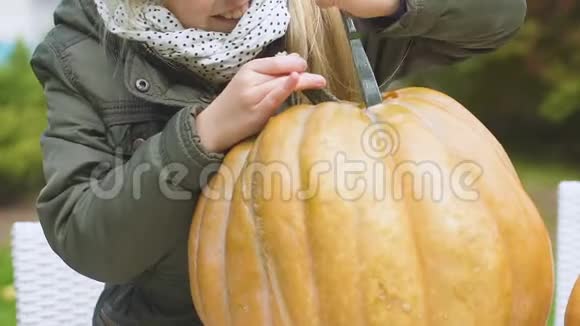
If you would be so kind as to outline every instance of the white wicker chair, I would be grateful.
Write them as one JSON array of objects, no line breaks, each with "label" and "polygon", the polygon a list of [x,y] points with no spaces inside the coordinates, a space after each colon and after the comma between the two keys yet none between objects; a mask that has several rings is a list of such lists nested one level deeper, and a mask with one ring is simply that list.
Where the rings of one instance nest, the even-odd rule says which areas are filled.
[{"label": "white wicker chair", "polygon": [[[19,326],[90,325],[94,305],[104,285],[80,275],[68,267],[49,247],[39,223],[15,223],[12,234],[15,287],[17,294],[17,318]],[[558,209],[557,256],[556,326],[563,326],[565,307],[573,285],[580,272],[580,182],[562,182],[559,187]]]},{"label": "white wicker chair", "polygon": [[580,273],[580,182],[563,182],[559,185],[558,204],[557,247],[556,260],[557,264],[556,301],[556,316],[555,325],[560,326],[564,325],[564,315],[568,299],[575,282]]},{"label": "white wicker chair", "polygon": [[99,295],[103,288],[103,284],[80,275],[65,264],[52,250],[49,246],[39,223],[35,222],[14,223],[12,230],[12,252],[16,295],[17,319],[18,326],[77,326],[88,326],[92,324],[92,318],[93,310]]}]

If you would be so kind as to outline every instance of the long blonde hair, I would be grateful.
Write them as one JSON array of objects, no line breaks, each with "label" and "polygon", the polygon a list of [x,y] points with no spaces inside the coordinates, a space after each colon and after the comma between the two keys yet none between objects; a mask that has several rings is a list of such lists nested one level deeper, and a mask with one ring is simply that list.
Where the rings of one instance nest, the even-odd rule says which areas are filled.
[{"label": "long blonde hair", "polygon": [[[322,75],[327,79],[329,90],[341,100],[359,102],[361,98],[360,89],[355,77],[355,69],[340,11],[335,8],[322,9],[312,0],[288,0],[291,17],[290,25],[286,37],[286,52],[291,53],[298,53],[308,61],[310,72]],[[124,0],[130,15],[142,0]]]},{"label": "long blonde hair", "polygon": [[328,80],[330,91],[340,99],[359,102],[361,98],[359,86],[356,82],[354,65],[346,33],[344,29],[340,12],[337,8],[322,9],[311,0],[289,0],[289,8],[291,15],[291,20],[286,39],[287,52],[297,52],[307,60],[310,68],[310,72],[322,75]]}]

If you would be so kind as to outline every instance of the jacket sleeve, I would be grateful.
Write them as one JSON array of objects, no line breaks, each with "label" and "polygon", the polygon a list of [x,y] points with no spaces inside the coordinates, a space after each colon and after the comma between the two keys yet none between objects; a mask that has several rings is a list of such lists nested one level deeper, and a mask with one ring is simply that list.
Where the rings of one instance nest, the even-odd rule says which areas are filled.
[{"label": "jacket sleeve", "polygon": [[[43,166],[46,182],[37,199],[37,212],[46,237],[53,250],[72,268],[86,276],[106,283],[122,283],[132,280],[153,265],[183,238],[187,237],[197,195],[204,183],[200,182],[202,174],[219,165],[223,158],[220,154],[205,153],[193,128],[191,108],[184,108],[172,117],[163,130],[146,141],[128,161],[120,162],[107,142],[105,126],[87,100],[80,95],[67,77],[61,58],[49,44],[41,44],[34,53],[31,64],[36,75],[43,86],[48,109],[48,126],[42,137]],[[187,176],[183,179],[183,171],[187,171]]]},{"label": "jacket sleeve", "polygon": [[369,58],[374,67],[379,82],[389,78],[400,77],[430,67],[455,63],[476,55],[493,51],[504,44],[513,37],[523,23],[526,15],[527,5],[525,0],[405,0],[405,13],[395,21],[377,19],[363,20],[361,23],[365,29],[373,32],[367,40],[366,45]]}]

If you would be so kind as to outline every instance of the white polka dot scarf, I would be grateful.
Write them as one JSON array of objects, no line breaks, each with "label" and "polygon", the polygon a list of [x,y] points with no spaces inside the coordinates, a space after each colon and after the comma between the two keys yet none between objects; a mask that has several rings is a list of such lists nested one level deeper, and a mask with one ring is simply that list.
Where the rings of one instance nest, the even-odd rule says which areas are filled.
[{"label": "white polka dot scarf", "polygon": [[145,0],[142,5],[134,9],[134,20],[129,23],[127,10],[124,5],[122,0],[95,0],[96,5],[108,31],[126,39],[144,42],[150,47],[158,52],[161,56],[182,64],[207,80],[217,83],[228,81],[235,75],[241,66],[256,57],[263,49],[276,40],[284,36],[287,30],[290,19],[286,0],[252,0],[249,8],[231,33],[209,32],[198,29],[185,29],[174,15],[167,9],[159,4],[159,0]]}]

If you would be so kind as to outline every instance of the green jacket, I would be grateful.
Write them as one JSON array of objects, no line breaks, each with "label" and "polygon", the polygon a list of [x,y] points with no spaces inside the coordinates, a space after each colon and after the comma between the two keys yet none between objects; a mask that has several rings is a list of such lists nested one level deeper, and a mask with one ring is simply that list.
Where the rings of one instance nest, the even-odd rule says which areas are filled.
[{"label": "green jacket", "polygon": [[[34,52],[31,64],[46,96],[48,126],[41,139],[46,184],[37,200],[38,214],[47,239],[55,252],[71,267],[86,276],[107,284],[95,308],[94,325],[200,325],[190,298],[187,261],[187,238],[195,203],[206,176],[220,164],[223,155],[206,152],[200,145],[190,113],[193,107],[198,113],[220,92],[181,67],[167,63],[137,44],[122,47],[115,37],[108,35],[104,42],[101,22],[92,0],[63,0],[55,13],[55,27]],[[491,51],[509,40],[523,23],[526,9],[525,0],[407,0],[408,12],[392,25],[382,26],[374,20],[358,20],[359,25],[369,32],[366,47],[379,82],[390,77],[398,77],[437,64],[450,64],[478,54]],[[181,173],[166,168],[170,163],[189,172],[186,177]],[[279,41],[265,55],[281,50]]]}]

